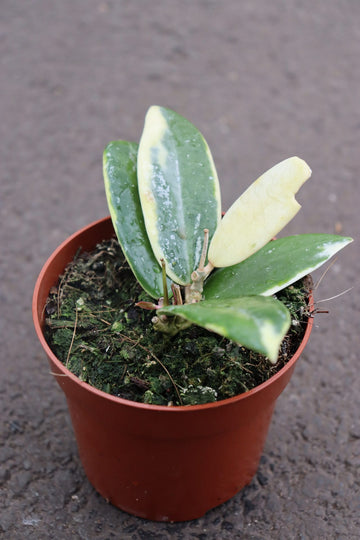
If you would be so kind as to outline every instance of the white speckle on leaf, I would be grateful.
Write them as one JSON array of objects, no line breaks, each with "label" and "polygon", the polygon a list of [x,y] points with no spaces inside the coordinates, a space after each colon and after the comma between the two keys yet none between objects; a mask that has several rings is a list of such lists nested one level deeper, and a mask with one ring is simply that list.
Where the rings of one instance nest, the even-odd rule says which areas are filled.
[{"label": "white speckle on leaf", "polygon": [[200,260],[202,250],[202,246],[203,242],[201,237],[199,236],[196,241],[195,252],[194,257],[195,265],[197,266]]}]

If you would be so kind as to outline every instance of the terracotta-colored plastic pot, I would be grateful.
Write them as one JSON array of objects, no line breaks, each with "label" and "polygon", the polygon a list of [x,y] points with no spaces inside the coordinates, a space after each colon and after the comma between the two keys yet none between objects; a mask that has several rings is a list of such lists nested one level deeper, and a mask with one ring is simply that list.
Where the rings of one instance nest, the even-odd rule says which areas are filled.
[{"label": "terracotta-colored plastic pot", "polygon": [[91,250],[98,242],[111,237],[114,233],[110,218],[105,218],[90,225],[71,236],[53,253],[44,266],[36,283],[33,300],[33,315],[36,332],[48,357],[51,369],[66,397],[82,463],[89,480],[103,497],[122,510],[141,517],[159,521],[184,521],[200,517],[207,511],[229,499],[250,482],[257,469],[276,400],[287,384],[293,372],[295,365],[309,338],[313,319],[309,319],[304,339],[296,353],[286,366],[269,380],[251,391],[233,398],[204,405],[169,407],[135,403],[102,392],[81,381],[64,367],[52,352],[43,335],[44,307],[51,287],[56,284],[66,265],[70,262],[80,246],[85,250]]}]

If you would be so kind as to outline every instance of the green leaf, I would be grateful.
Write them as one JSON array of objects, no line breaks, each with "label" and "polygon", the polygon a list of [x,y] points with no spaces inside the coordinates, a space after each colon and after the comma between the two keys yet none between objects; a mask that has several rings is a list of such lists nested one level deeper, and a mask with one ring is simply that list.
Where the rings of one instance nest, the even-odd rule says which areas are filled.
[{"label": "green leaf", "polygon": [[143,218],[137,185],[137,156],[138,144],[124,141],[115,141],[108,144],[104,151],[103,158],[103,169],[106,195],[109,209],[116,234],[125,256],[136,278],[147,293],[154,298],[158,298],[163,295],[162,278],[161,268],[153,253],[147,234]]},{"label": "green leaf", "polygon": [[180,316],[198,325],[232,340],[250,349],[265,355],[274,363],[276,362],[280,345],[290,326],[290,315],[286,307],[279,301],[271,297],[255,296],[245,296],[237,299],[200,301],[199,303],[169,306],[160,309],[157,313]]},{"label": "green leaf", "polygon": [[328,234],[306,234],[287,237],[272,241],[250,257],[238,264],[229,267],[218,269],[211,275],[205,284],[204,293],[206,299],[227,298],[236,298],[243,295],[259,295],[270,296],[320,267],[336,253],[352,241],[351,238]]},{"label": "green leaf", "polygon": [[167,273],[172,280],[182,285],[189,284],[192,271],[197,268],[201,254],[204,237],[204,228],[208,229],[211,238],[221,217],[220,190],[217,175],[211,154],[207,144],[200,132],[187,120],[173,111],[161,107],[153,106],[148,111],[138,153],[138,180],[140,197],[147,233],[157,260],[165,259]]}]

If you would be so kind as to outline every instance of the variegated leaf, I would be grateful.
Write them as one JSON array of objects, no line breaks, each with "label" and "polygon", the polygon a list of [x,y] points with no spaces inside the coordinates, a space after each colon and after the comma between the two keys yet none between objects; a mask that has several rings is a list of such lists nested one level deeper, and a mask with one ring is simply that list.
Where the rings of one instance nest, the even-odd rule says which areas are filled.
[{"label": "variegated leaf", "polygon": [[244,295],[271,295],[293,283],[321,266],[340,250],[353,241],[351,238],[328,234],[305,234],[286,237],[272,241],[247,259],[235,265],[224,268],[216,269],[205,284],[204,293],[206,299],[227,298],[237,298]]},{"label": "variegated leaf", "polygon": [[138,179],[140,198],[147,232],[153,250],[158,261],[165,259],[167,273],[172,280],[182,285],[189,283],[191,274],[198,265],[202,249],[205,228],[209,229],[211,238],[221,217],[220,192],[217,175],[211,154],[207,144],[200,132],[187,120],[173,111],[153,105],[148,111],[138,153]]},{"label": "variegated leaf", "polygon": [[153,253],[147,234],[142,213],[137,184],[137,156],[138,144],[124,141],[115,141],[108,144],[104,151],[103,158],[103,168],[105,187],[108,205],[116,234],[125,256],[135,276],[144,289],[151,297],[158,298],[163,295],[162,275],[160,266]]},{"label": "variegated leaf", "polygon": [[225,267],[238,263],[252,255],[269,241],[294,217],[301,207],[294,196],[301,186],[311,176],[311,171],[306,162],[297,157],[292,157],[279,163],[267,171],[259,178],[240,196],[226,213],[214,234],[209,247],[208,258],[215,267]]},{"label": "variegated leaf", "polygon": [[232,340],[250,349],[265,355],[269,358],[272,363],[276,363],[280,345],[290,326],[290,315],[286,307],[281,302],[270,297],[256,296],[245,296],[237,299],[219,300],[209,300],[191,304],[168,306],[160,309],[157,313],[169,315],[178,315],[198,325]]}]

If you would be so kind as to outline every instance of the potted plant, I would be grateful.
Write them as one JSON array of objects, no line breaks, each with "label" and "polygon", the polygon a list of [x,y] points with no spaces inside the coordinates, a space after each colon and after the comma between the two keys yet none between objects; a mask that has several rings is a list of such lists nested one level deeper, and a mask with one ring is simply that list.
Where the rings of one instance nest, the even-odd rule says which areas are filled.
[{"label": "potted plant", "polygon": [[[230,498],[251,480],[256,471],[277,397],[285,387],[311,332],[312,316],[308,317],[303,338],[295,353],[273,376],[252,389],[225,399],[216,400],[216,393],[195,405],[184,405],[179,391],[180,385],[171,380],[181,401],[164,405],[154,404],[152,391],[147,389],[145,402],[136,402],[98,389],[68,370],[72,338],[67,359],[58,359],[45,336],[45,315],[48,299],[55,286],[59,298],[59,278],[80,250],[91,251],[99,243],[116,235],[123,254],[142,290],[133,309],[142,313],[154,311],[146,332],[169,345],[194,326],[259,354],[270,365],[276,365],[279,351],[292,323],[288,307],[275,296],[323,264],[353,239],[327,234],[300,235],[271,240],[300,210],[294,195],[312,173],[304,160],[294,157],[277,164],[255,181],[222,217],[218,178],[208,145],[201,134],[190,122],[171,110],[154,106],[148,111],[140,144],[118,141],[110,143],[104,151],[104,180],[111,217],[91,224],[67,239],[51,256],[41,271],[34,290],[33,311],[35,328],[49,359],[52,371],[66,396],[82,462],[89,480],[106,499],[129,513],[158,521],[182,521],[196,518]],[[159,362],[171,379],[171,374],[150,349],[146,349],[148,364]],[[111,327],[126,342],[126,329],[119,321]],[[76,316],[85,306],[81,297],[75,307]],[[144,349],[140,338],[131,345]],[[310,293],[308,309],[312,310],[312,298]],[[144,381],[133,378],[140,387]]]}]

